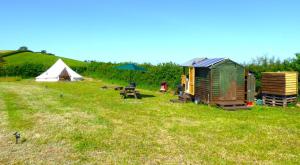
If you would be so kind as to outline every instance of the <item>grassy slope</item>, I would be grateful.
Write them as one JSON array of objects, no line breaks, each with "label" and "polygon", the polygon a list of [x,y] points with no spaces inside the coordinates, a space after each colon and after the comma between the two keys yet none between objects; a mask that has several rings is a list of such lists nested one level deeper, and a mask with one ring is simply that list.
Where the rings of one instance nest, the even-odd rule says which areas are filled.
[{"label": "grassy slope", "polygon": [[6,64],[11,65],[19,65],[25,63],[32,63],[43,64],[47,66],[50,66],[55,63],[58,58],[60,58],[67,64],[71,66],[82,66],[86,64],[84,62],[66,58],[50,55],[40,54],[42,53],[29,52],[25,52],[23,53],[19,53],[11,55],[7,57],[4,57]]},{"label": "grassy slope", "polygon": [[11,52],[13,52],[13,50],[0,50],[0,56],[1,58],[1,54]]},{"label": "grassy slope", "polygon": [[[278,108],[258,107],[250,111],[240,111],[230,112],[202,105],[188,104],[173,104],[168,101],[175,96],[143,90],[139,90],[144,94],[149,95],[141,100],[130,99],[124,100],[120,99],[118,92],[111,89],[104,90],[99,87],[106,84],[100,81],[88,81],[73,83],[64,82],[54,83],[37,83],[30,80],[25,80],[18,82],[0,82],[0,163],[41,163],[46,164],[55,162],[59,164],[68,163],[75,163],[116,164],[142,164],[146,163],[165,164],[169,163],[174,164],[182,163],[193,164],[247,163],[272,164],[276,163],[285,164],[297,164],[300,160],[300,108],[290,108],[282,109]],[[15,146],[12,133],[17,130],[22,132],[23,143]]]}]

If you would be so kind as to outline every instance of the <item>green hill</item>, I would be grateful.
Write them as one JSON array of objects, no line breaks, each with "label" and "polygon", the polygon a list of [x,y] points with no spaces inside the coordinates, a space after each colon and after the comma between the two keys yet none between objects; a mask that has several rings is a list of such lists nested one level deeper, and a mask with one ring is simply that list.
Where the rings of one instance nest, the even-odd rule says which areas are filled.
[{"label": "green hill", "polygon": [[0,58],[2,58],[0,61],[1,62],[5,65],[21,65],[27,63],[36,64],[40,64],[45,66],[49,66],[53,65],[60,57],[67,65],[75,67],[84,66],[86,65],[86,63],[81,61],[61,57],[43,53],[31,52],[30,51],[22,52],[10,50],[6,50],[4,51],[0,51]]},{"label": "green hill", "polygon": [[56,56],[52,54],[35,52],[30,51],[26,50],[22,51],[18,50],[13,50],[9,51],[0,51],[0,77],[3,76],[19,76],[23,78],[35,77],[39,75],[49,68],[51,66],[60,58],[68,65],[74,70],[79,73],[81,73],[85,72],[88,63],[80,61],[62,57]]},{"label": "green hill", "polygon": [[2,54],[12,52],[15,50],[0,50],[0,57],[1,55]]}]

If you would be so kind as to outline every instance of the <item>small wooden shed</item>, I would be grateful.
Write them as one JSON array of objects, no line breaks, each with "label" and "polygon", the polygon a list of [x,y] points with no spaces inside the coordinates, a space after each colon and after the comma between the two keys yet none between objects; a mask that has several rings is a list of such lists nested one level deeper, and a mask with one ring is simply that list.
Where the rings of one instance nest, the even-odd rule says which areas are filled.
[{"label": "small wooden shed", "polygon": [[[238,105],[242,106],[245,105],[247,94],[247,86],[253,87],[253,85],[247,85],[245,78],[245,68],[241,65],[229,59],[221,58],[214,58],[210,59],[206,58],[196,58],[198,59],[193,59],[181,65],[184,67],[184,73],[182,76],[182,85],[185,90],[184,92],[192,96],[192,98],[206,104],[229,105],[235,106]],[[255,83],[253,88],[250,90],[255,90]]]},{"label": "small wooden shed", "polygon": [[284,106],[284,107],[290,104],[294,104],[297,103],[298,89],[298,73],[296,72],[266,72],[262,73],[262,89],[263,101],[264,105],[277,106]]},{"label": "small wooden shed", "polygon": [[262,75],[262,93],[265,94],[269,94],[285,96],[292,95],[297,95],[298,93],[298,73],[296,72],[263,72]]}]

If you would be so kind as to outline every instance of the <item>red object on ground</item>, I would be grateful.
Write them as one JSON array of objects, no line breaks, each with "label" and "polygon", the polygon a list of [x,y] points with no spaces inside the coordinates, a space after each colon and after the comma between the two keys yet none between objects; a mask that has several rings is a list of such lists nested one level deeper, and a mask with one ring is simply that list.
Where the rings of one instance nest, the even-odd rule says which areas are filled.
[{"label": "red object on ground", "polygon": [[161,88],[160,91],[162,92],[166,92],[168,90],[168,86],[166,82],[162,82],[161,84]]},{"label": "red object on ground", "polygon": [[247,102],[247,106],[251,107],[254,106],[253,102]]}]

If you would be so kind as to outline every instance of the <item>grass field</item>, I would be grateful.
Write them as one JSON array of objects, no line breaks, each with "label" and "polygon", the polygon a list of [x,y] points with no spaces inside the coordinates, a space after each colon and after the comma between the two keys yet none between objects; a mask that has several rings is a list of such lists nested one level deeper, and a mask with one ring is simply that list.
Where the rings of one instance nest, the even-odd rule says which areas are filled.
[{"label": "grass field", "polygon": [[[23,80],[14,82],[12,79],[10,82],[0,82],[0,164],[132,164],[300,164],[300,109],[295,107],[284,108],[255,107],[251,110],[235,111],[226,111],[203,105],[196,105],[192,103],[184,104],[175,104],[168,101],[176,96],[145,90],[139,90],[145,96],[140,100],[130,99],[122,100],[117,92],[112,89],[100,89],[104,85],[112,86],[102,81],[86,80],[82,82],[37,83],[32,80]],[[21,144],[15,144],[13,135],[14,131],[21,131]]]}]

